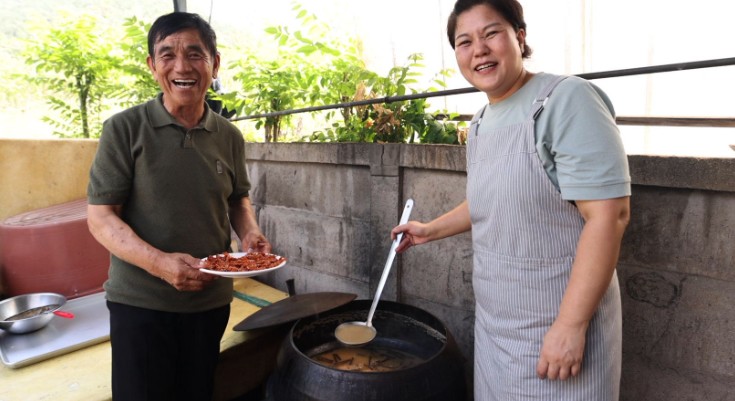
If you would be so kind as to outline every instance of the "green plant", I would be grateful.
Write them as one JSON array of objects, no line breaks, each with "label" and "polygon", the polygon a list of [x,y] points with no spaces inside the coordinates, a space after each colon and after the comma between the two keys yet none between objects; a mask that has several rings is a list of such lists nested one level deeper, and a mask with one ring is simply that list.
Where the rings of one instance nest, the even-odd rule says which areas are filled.
[{"label": "green plant", "polygon": [[[277,114],[282,111],[417,93],[415,87],[424,67],[422,54],[412,54],[405,65],[391,69],[385,77],[367,69],[362,54],[362,43],[359,39],[332,34],[330,27],[297,3],[292,6],[300,26],[294,29],[284,26],[269,27],[265,31],[274,40],[274,47],[261,46],[240,52],[244,57],[229,64],[230,76],[239,87],[237,91],[223,94],[211,93],[212,97],[223,101],[225,107],[242,115],[263,115],[255,123],[255,129],[265,129],[265,142],[278,141],[291,125],[291,113]],[[112,35],[99,28],[93,16],[80,16],[62,23],[50,30],[45,25],[34,30],[40,37],[29,40],[23,54],[27,63],[35,67],[36,74],[15,75],[23,80],[52,93],[46,99],[56,115],[42,117],[60,137],[97,137],[101,132],[101,122],[106,112],[142,103],[152,98],[160,91],[147,66],[147,33],[151,26],[133,17],[124,20],[124,40],[114,40]],[[377,104],[343,107],[339,109],[311,113],[324,125],[300,140],[327,142],[385,142],[458,143],[458,133],[463,123],[455,124],[447,113],[429,113],[427,98]],[[433,79],[434,86],[446,87],[443,80],[453,72],[443,69]],[[437,87],[430,87],[423,91],[435,91]]]},{"label": "green plant", "polygon": [[[329,26],[321,22],[299,4],[292,6],[300,25],[296,30],[285,26],[266,27],[265,32],[273,38],[277,50],[263,57],[251,52],[242,59],[230,64],[229,69],[234,71],[233,79],[240,84],[240,91],[219,95],[227,108],[237,111],[238,115],[253,115],[266,114],[285,110],[343,102],[353,98],[360,82],[374,80],[378,76],[366,69],[361,56],[360,43],[355,39],[331,38]],[[291,117],[276,115],[261,118],[255,126],[265,128],[265,142],[277,141],[285,125],[289,124]],[[343,108],[340,115],[347,125],[352,118],[352,108]],[[334,112],[326,113],[327,120],[334,118]]]},{"label": "green plant", "polygon": [[[437,113],[431,114],[427,110],[430,105],[425,97],[403,101],[388,103],[384,106],[375,106],[378,113],[377,121],[385,120],[385,115],[389,117],[388,124],[377,123],[377,140],[387,142],[458,143],[456,136],[456,125],[445,119],[437,119]],[[402,96],[408,93],[415,94],[419,92],[411,87],[418,82],[417,78],[422,75],[419,71],[425,67],[423,63],[423,54],[412,54],[405,65],[400,67],[394,67],[376,90],[380,92],[385,96]],[[454,71],[447,69],[439,71],[431,81],[442,88],[446,88],[445,78],[451,75]],[[422,92],[431,92],[439,90],[436,86],[431,86]]]},{"label": "green plant", "polygon": [[[280,60],[267,61],[250,54],[244,59],[232,63],[230,68],[237,71],[233,76],[233,80],[240,83],[241,92],[230,92],[219,96],[225,106],[229,109],[234,110],[239,114],[251,115],[276,112],[300,107],[304,104],[302,99],[306,98],[316,74],[298,54],[286,54],[279,52],[281,56]],[[265,142],[277,142],[281,133],[283,124],[288,122],[289,117],[276,115],[263,118],[256,123],[256,128],[265,128]]]},{"label": "green plant", "polygon": [[59,28],[38,27],[35,31],[44,33],[38,39],[30,41],[23,54],[27,64],[34,66],[37,75],[25,74],[20,77],[51,91],[47,101],[57,116],[43,116],[43,120],[54,128],[53,134],[62,138],[78,137],[87,138],[99,136],[101,129],[102,113],[110,107],[109,99],[117,90],[115,76],[120,60],[113,53],[111,36],[107,35],[98,27],[94,18],[90,16],[82,16],[62,23]]},{"label": "green plant", "polygon": [[[457,123],[449,121],[454,115],[427,112],[430,103],[424,98],[390,102],[383,104],[378,103],[365,106],[350,107],[355,110],[342,122],[333,123],[329,128],[315,132],[307,139],[313,141],[356,141],[402,143],[442,143],[459,144]],[[392,68],[386,76],[363,81],[372,85],[359,87],[355,100],[371,99],[402,96],[419,92],[411,87],[416,84],[423,68],[423,55],[417,53],[409,56],[405,65]],[[444,78],[450,76],[454,71],[446,69],[438,72],[431,82],[445,89]],[[424,91],[429,92],[439,90],[434,85]]]},{"label": "green plant", "polygon": [[120,43],[121,57],[119,68],[122,73],[120,80],[121,86],[111,95],[120,100],[121,107],[128,107],[145,102],[155,97],[161,89],[155,80],[146,62],[148,54],[147,43],[147,34],[152,24],[138,20],[135,16],[126,19],[123,25],[126,34]]}]

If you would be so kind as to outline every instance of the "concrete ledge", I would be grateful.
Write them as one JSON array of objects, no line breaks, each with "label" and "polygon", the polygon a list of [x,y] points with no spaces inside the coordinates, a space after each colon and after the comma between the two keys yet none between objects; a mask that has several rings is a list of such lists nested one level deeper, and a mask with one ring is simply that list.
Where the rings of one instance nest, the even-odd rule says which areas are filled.
[{"label": "concrete ledge", "polygon": [[[320,163],[369,166],[373,175],[398,175],[397,168],[414,168],[460,172],[466,172],[466,147],[457,145],[387,144],[353,143],[251,143],[247,145],[246,157],[250,160],[266,160],[276,162]],[[630,155],[629,160],[632,182],[637,185],[724,191],[735,192],[735,158],[707,158]]]},{"label": "concrete ledge", "polygon": [[273,162],[288,162],[334,164],[371,166],[371,152],[376,145],[368,143],[247,143],[246,148],[246,160],[265,160]]},{"label": "concrete ledge", "polygon": [[735,158],[728,159],[722,158],[692,158],[630,155],[629,160],[631,175],[634,184],[663,187],[696,189],[735,192]]},{"label": "concrete ledge", "polygon": [[416,168],[462,172],[466,172],[466,147],[458,145],[403,145],[402,153],[401,166],[409,168]]}]

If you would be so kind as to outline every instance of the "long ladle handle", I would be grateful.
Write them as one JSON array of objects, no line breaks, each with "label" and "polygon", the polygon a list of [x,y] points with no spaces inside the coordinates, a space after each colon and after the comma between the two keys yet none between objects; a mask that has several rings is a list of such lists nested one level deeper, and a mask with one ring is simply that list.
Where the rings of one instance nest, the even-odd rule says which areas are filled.
[{"label": "long ladle handle", "polygon": [[[385,266],[370,310],[368,316],[366,324],[368,326],[372,326],[372,319],[384,287],[390,272],[391,267],[396,254],[396,249],[402,239],[403,233],[399,233],[391,246],[388,258]],[[414,203],[413,199],[408,199],[404,208],[399,224],[403,224],[407,223]]]}]

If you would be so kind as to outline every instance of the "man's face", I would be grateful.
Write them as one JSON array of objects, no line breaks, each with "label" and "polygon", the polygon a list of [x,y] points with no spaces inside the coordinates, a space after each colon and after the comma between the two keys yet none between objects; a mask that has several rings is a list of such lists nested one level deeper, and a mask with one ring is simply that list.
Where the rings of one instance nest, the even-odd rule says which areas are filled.
[{"label": "man's face", "polygon": [[190,29],[175,33],[155,43],[153,57],[149,56],[147,60],[150,69],[163,92],[164,104],[169,111],[174,111],[182,108],[203,106],[206,93],[218,71],[220,59],[218,54],[213,56],[207,50],[197,30]]}]

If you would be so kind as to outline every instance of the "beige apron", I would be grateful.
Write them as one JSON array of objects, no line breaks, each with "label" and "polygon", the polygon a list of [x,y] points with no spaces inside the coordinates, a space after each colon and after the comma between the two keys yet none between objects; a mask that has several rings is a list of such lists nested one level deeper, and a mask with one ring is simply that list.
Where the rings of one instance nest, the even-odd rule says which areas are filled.
[{"label": "beige apron", "polygon": [[468,171],[467,197],[471,216],[474,258],[473,283],[476,300],[474,382],[476,401],[512,401],[516,400],[563,401],[618,401],[621,360],[621,307],[617,276],[613,275],[610,285],[590,323],[581,371],[578,376],[564,381],[540,380],[536,374],[536,367],[544,335],[554,320],[569,278],[577,244],[584,222],[576,207],[563,199],[547,175],[536,151],[534,129],[535,121],[552,90],[566,77],[559,77],[539,93],[525,121],[487,132],[477,132],[485,108],[472,121],[467,149]]}]

